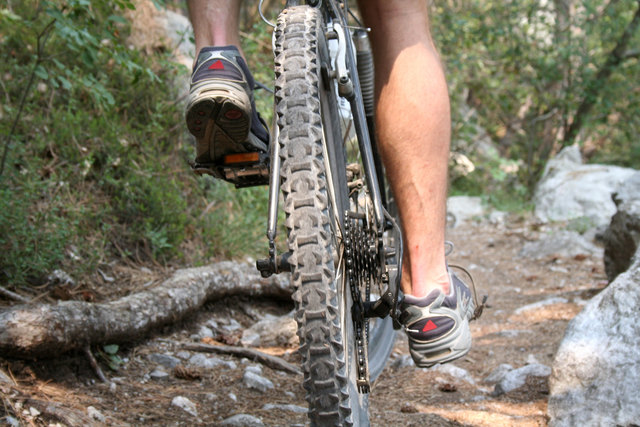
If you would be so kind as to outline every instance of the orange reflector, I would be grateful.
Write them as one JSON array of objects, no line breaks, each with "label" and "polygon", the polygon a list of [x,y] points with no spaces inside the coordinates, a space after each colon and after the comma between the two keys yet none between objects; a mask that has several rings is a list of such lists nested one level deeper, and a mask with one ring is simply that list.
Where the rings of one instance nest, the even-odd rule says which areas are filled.
[{"label": "orange reflector", "polygon": [[224,164],[235,164],[242,163],[259,162],[259,152],[253,152],[251,153],[242,153],[226,155],[224,158]]}]

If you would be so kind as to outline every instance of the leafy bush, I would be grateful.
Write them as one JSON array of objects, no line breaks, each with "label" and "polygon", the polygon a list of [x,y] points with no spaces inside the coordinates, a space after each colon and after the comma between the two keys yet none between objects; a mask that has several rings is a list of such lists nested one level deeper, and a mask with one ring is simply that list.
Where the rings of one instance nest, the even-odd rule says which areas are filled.
[{"label": "leafy bush", "polygon": [[[0,110],[3,158],[0,173],[0,269],[0,281],[19,285],[42,282],[56,268],[68,269],[77,278],[87,277],[100,264],[119,258],[128,258],[137,261],[204,263],[213,256],[234,256],[249,253],[259,256],[265,250],[266,194],[264,189],[233,191],[229,185],[198,178],[190,171],[187,160],[193,156],[191,137],[186,132],[182,106],[176,102],[175,81],[188,78],[188,70],[174,64],[161,52],[146,54],[129,48],[126,40],[129,26],[122,13],[134,5],[129,1],[48,0],[10,1],[0,8],[0,49],[7,53],[0,64],[1,91],[4,101]],[[263,55],[264,51],[256,45],[248,47],[252,55]],[[264,31],[260,44],[268,46],[268,34]]]}]

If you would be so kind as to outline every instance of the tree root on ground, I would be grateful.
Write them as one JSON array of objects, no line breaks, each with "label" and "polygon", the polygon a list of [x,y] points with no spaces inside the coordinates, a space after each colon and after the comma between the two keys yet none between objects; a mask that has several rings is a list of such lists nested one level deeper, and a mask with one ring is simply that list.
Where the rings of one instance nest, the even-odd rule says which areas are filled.
[{"label": "tree root on ground", "polygon": [[127,296],[115,301],[104,303],[94,303],[79,301],[67,301],[56,304],[18,305],[0,312],[0,324],[5,326],[0,330],[0,354],[21,358],[56,357],[69,350],[86,348],[92,345],[133,341],[161,325],[175,322],[196,311],[207,301],[235,295],[289,299],[293,291],[286,276],[275,276],[265,279],[251,266],[230,262],[222,262],[211,266],[178,270],[169,278],[155,288]]}]

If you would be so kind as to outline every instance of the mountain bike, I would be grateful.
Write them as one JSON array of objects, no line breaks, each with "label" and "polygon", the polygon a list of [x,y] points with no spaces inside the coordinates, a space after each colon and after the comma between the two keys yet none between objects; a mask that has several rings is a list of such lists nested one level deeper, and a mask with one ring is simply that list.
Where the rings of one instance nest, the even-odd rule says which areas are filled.
[{"label": "mountain bike", "polygon": [[[269,183],[268,227],[269,253],[267,258],[257,261],[257,266],[264,278],[287,270],[295,287],[294,300],[306,394],[311,425],[368,425],[368,399],[372,384],[382,371],[394,344],[397,322],[403,248],[401,232],[395,217],[395,204],[387,186],[375,138],[373,98],[373,61],[367,33],[344,0],[289,0],[277,19],[273,35],[275,82],[274,100],[275,122],[268,156],[260,154],[249,166],[198,171],[228,178],[232,174],[237,187]],[[283,197],[289,251],[279,255],[275,249],[280,191]]]},{"label": "mountain bike", "polygon": [[[393,215],[394,209],[393,199],[385,185],[384,173],[375,139],[373,97],[373,61],[366,30],[352,14],[355,29],[347,23],[350,12],[346,1],[328,0],[303,2],[290,0],[279,16],[273,37],[275,64],[275,139],[270,152],[269,257],[256,263],[263,276],[289,270],[296,290],[294,296],[306,395],[312,425],[368,425],[368,396],[371,386],[384,367],[394,343],[393,319],[397,312],[402,256],[402,239],[400,229]],[[289,252],[281,255],[276,254],[276,224],[280,189],[283,194]]]}]

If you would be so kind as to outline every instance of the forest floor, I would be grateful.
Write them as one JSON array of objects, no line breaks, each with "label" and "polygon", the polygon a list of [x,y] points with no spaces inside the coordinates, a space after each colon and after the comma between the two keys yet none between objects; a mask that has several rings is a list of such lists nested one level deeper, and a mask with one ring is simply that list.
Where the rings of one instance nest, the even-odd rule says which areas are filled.
[{"label": "forest floor", "polygon": [[[469,374],[455,377],[440,369],[422,370],[406,363],[407,341],[400,333],[390,362],[374,385],[371,395],[371,421],[373,426],[497,426],[543,426],[547,424],[548,377],[529,377],[523,386],[504,394],[496,395],[493,384],[485,380],[499,365],[507,363],[516,369],[531,363],[539,363],[550,367],[568,322],[580,311],[585,302],[607,285],[601,256],[582,255],[569,258],[552,255],[536,259],[521,256],[520,251],[527,242],[536,241],[554,230],[521,218],[511,218],[500,224],[492,224],[486,221],[466,224],[448,230],[448,238],[457,246],[450,258],[450,263],[465,266],[473,275],[480,294],[489,293],[489,306],[480,319],[472,323],[473,347],[468,356],[452,363]],[[0,421],[21,425],[74,425],[72,413],[86,421],[89,406],[98,411],[95,417],[108,425],[216,425],[236,414],[251,414],[269,426],[306,425],[306,414],[298,410],[306,405],[301,376],[261,367],[261,375],[273,382],[274,388],[263,392],[248,388],[242,381],[246,366],[256,363],[230,356],[215,356],[226,363],[207,370],[174,369],[161,379],[150,375],[159,365],[149,355],[169,354],[185,360],[197,353],[184,351],[180,345],[192,342],[200,327],[213,319],[220,325],[235,319],[243,328],[255,323],[255,313],[284,316],[292,310],[292,304],[272,301],[255,301],[238,297],[210,303],[188,319],[157,331],[145,341],[119,347],[117,355],[124,362],[113,372],[100,362],[110,382],[100,383],[83,353],[67,354],[52,360],[26,361],[0,359],[0,366],[16,383],[13,393],[3,395],[4,408],[0,406]],[[140,287],[149,285],[149,274],[158,279],[171,272],[157,271],[129,269],[128,283]],[[260,349],[296,364],[299,358],[292,347],[271,347]],[[191,412],[171,404],[179,395],[196,404]],[[49,402],[50,411],[38,410],[37,402]],[[265,404],[293,406],[264,407]],[[67,416],[55,418],[56,411]]]}]

